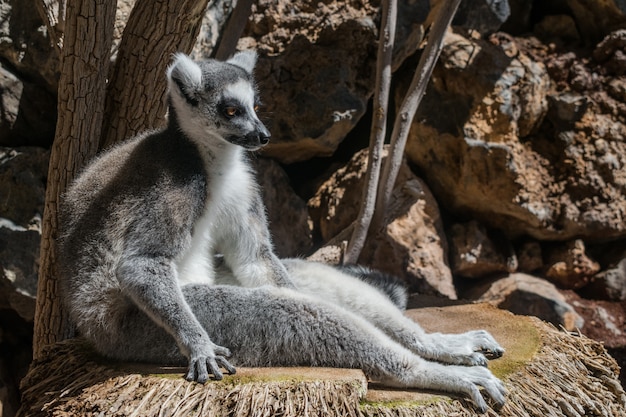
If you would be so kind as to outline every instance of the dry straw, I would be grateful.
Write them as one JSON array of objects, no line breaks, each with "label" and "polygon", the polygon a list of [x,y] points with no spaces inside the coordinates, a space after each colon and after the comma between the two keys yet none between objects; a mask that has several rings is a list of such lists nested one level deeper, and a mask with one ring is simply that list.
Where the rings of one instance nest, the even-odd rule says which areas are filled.
[{"label": "dry straw", "polygon": [[[313,378],[282,377],[274,379],[234,376],[204,385],[188,382],[181,378],[182,370],[171,371],[156,375],[148,374],[144,371],[129,373],[128,368],[109,364],[94,356],[81,341],[72,340],[60,343],[49,349],[42,359],[35,362],[22,384],[23,404],[19,416],[227,416],[231,417],[308,416],[400,416],[475,416],[470,403],[464,399],[435,395],[428,401],[373,402],[367,400],[365,384],[354,370],[345,378]],[[540,337],[538,349],[527,362],[508,368],[510,373],[503,375],[509,392],[506,405],[499,411],[489,410],[486,416],[567,416],[626,416],[626,396],[617,378],[620,369],[601,344],[585,337],[560,331],[533,318],[529,323],[537,327]]]}]

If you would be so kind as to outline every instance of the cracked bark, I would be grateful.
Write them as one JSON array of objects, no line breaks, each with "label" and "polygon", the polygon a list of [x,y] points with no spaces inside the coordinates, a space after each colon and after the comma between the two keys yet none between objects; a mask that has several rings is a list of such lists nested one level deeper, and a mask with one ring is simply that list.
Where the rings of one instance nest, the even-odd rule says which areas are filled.
[{"label": "cracked bark", "polygon": [[[45,346],[72,336],[73,331],[61,304],[57,282],[56,244],[58,221],[57,209],[61,196],[75,175],[104,145],[109,146],[148,128],[158,127],[162,122],[166,107],[164,99],[166,87],[164,74],[173,52],[178,51],[189,53],[196,39],[208,0],[139,0],[132,11],[125,29],[114,67],[109,71],[117,0],[67,0],[60,78],[59,83],[57,128],[50,161],[41,239],[39,281],[36,306],[33,354],[35,359],[41,357]],[[54,22],[48,22],[47,26],[54,26]]]},{"label": "cracked bark", "polygon": [[48,344],[67,337],[73,333],[61,306],[57,284],[56,245],[58,218],[57,208],[60,198],[73,176],[97,151],[99,135],[102,122],[106,88],[106,81],[116,8],[116,0],[74,0],[67,4],[67,25],[65,33],[58,93],[58,120],[49,165],[41,239],[39,281],[35,317],[33,354],[35,359],[41,356],[43,348]]},{"label": "cracked bark", "polygon": [[101,148],[109,147],[148,128],[156,128],[163,125],[166,111],[166,82],[164,74],[174,52],[190,53],[200,31],[202,19],[207,8],[208,0],[139,0],[133,8],[123,35],[115,65],[111,74],[105,110],[105,119],[101,141]]}]

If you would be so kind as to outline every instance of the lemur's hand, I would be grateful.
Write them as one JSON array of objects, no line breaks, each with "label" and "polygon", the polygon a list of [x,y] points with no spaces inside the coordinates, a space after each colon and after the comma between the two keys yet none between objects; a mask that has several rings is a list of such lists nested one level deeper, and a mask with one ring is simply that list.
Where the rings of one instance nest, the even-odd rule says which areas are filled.
[{"label": "lemur's hand", "polygon": [[488,359],[493,359],[501,357],[504,353],[504,349],[497,342],[490,333],[484,330],[475,330],[460,334],[442,334],[436,333],[428,335],[428,341],[424,342],[425,345],[430,347],[428,354],[422,356],[435,360],[446,363],[458,365],[477,366],[487,366]]},{"label": "lemur's hand", "polygon": [[226,369],[229,374],[235,374],[236,370],[226,359],[230,354],[229,349],[211,343],[210,346],[203,346],[199,349],[192,349],[189,359],[189,367],[185,378],[189,381],[196,381],[200,383],[205,383],[209,378],[209,374],[212,374],[215,380],[220,380],[224,377],[219,367]]}]

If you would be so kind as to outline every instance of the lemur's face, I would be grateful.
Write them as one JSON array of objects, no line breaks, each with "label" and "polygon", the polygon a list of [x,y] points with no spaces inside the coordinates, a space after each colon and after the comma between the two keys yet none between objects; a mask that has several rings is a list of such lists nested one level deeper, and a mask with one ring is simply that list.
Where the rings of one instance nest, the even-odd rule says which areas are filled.
[{"label": "lemur's face", "polygon": [[253,52],[240,52],[225,63],[213,60],[197,63],[182,54],[177,55],[175,61],[168,71],[171,104],[181,127],[187,134],[196,140],[201,140],[216,137],[249,150],[255,150],[267,144],[270,138],[270,133],[256,115],[259,105],[258,94],[252,75],[257,55]]}]

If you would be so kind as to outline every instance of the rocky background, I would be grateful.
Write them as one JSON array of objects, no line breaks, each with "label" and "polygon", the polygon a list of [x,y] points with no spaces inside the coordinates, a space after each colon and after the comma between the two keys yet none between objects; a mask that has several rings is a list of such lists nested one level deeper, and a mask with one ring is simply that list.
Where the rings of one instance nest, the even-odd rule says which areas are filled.
[{"label": "rocky background", "polygon": [[[369,239],[359,261],[402,277],[413,292],[429,296],[416,298],[413,304],[485,301],[520,314],[531,314],[604,342],[622,366],[626,358],[626,34],[626,2],[619,0],[463,0],[413,125],[404,162],[386,218],[386,229]],[[256,48],[260,54],[257,74],[265,104],[264,113],[273,133],[273,142],[256,160],[277,248],[281,256],[310,256],[345,229],[357,216],[366,163],[373,90],[379,5],[376,0],[257,0],[239,48]],[[49,149],[55,132],[58,53],[51,46],[33,0],[0,0],[0,415],[12,416],[19,403],[18,383],[29,365],[40,231]],[[400,2],[393,89],[396,106],[402,99],[414,71],[425,29],[439,0]],[[229,0],[212,1],[194,56],[209,57],[232,5]],[[133,0],[120,1],[116,37],[120,35]]]}]

